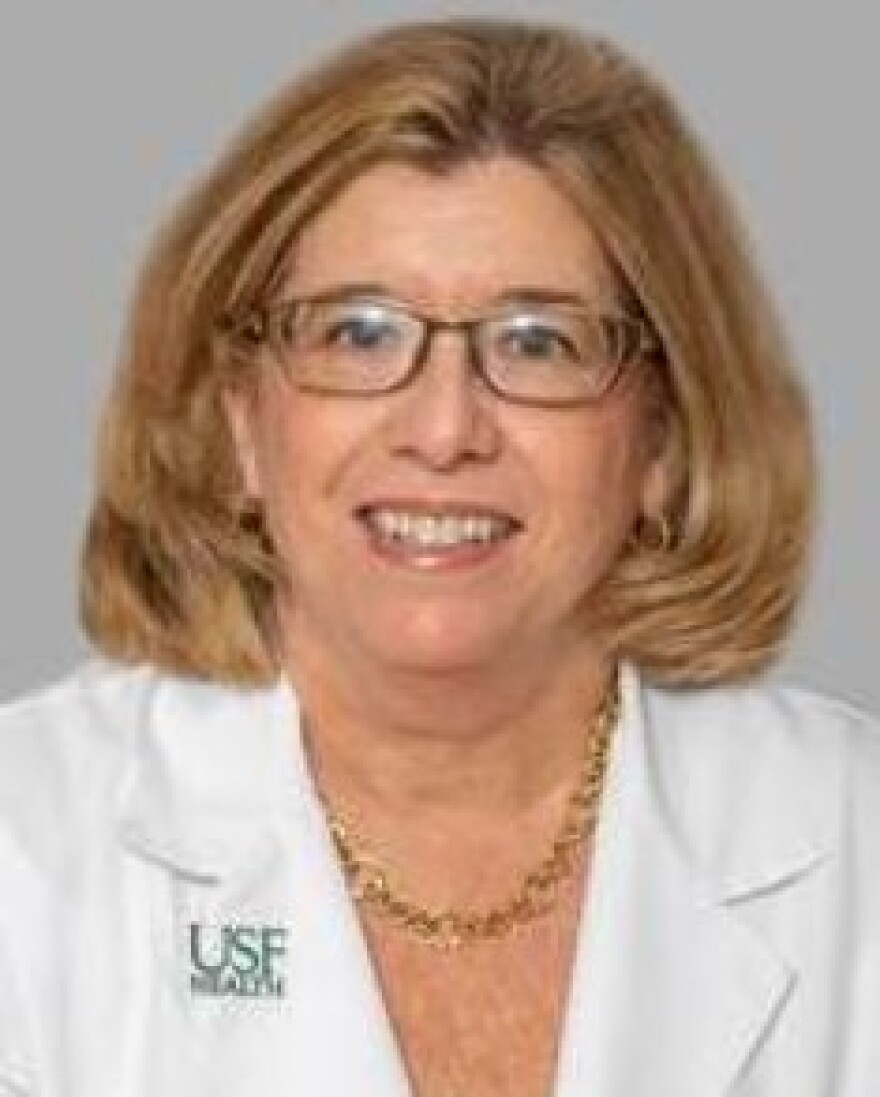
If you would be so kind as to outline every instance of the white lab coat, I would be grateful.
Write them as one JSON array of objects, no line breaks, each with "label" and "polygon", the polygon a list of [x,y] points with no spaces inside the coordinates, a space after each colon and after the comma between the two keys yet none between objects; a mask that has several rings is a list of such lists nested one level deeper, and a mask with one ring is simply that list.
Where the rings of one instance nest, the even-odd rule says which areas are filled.
[{"label": "white lab coat", "polygon": [[[345,891],[300,746],[295,698],[288,686],[242,692],[97,662],[50,691],[7,707],[0,716],[0,1094],[80,1097],[407,1097],[409,1084],[351,903]],[[875,724],[844,705],[795,691],[757,687],[674,693],[648,688],[630,666],[623,676],[624,707],[611,761],[560,1051],[555,1097],[876,1097],[880,1092],[880,732]],[[215,962],[223,929],[252,934],[236,958],[275,980],[272,994],[203,993],[194,955]],[[271,957],[259,951],[270,931]],[[203,952],[193,953],[193,924]]]}]

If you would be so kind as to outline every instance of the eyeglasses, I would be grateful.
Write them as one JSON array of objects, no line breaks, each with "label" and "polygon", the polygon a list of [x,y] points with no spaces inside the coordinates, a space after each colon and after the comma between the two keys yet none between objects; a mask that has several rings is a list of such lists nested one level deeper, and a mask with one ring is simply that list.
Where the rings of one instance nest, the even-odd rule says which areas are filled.
[{"label": "eyeglasses", "polygon": [[428,361],[434,338],[442,331],[463,334],[472,366],[493,393],[509,401],[542,406],[564,406],[595,401],[611,390],[626,365],[659,350],[659,340],[644,321],[621,311],[597,311],[567,300],[514,300],[500,304],[480,316],[454,321],[424,315],[396,300],[337,291],[285,301],[253,311],[240,320],[226,320],[222,328],[240,348],[254,350],[265,343],[289,379],[299,388],[332,395],[369,396],[388,393],[410,383]]}]

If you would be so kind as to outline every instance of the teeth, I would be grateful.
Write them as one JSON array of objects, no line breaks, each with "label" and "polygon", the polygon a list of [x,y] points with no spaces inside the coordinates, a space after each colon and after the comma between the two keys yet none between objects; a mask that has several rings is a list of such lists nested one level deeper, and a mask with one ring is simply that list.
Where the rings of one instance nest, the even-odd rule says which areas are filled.
[{"label": "teeth", "polygon": [[383,536],[404,542],[410,542],[424,548],[448,547],[464,543],[486,543],[506,535],[511,527],[507,520],[479,515],[448,515],[415,514],[384,509],[379,509],[368,512],[367,520]]}]

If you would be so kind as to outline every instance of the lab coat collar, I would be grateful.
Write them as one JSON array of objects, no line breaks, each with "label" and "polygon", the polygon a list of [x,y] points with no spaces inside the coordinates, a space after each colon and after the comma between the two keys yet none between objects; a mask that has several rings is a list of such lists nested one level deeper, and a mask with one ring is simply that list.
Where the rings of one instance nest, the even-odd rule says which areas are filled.
[{"label": "lab coat collar", "polygon": [[121,838],[130,850],[183,875],[218,884],[255,868],[254,852],[280,827],[284,815],[301,809],[293,794],[296,726],[296,710],[289,690],[283,683],[271,689],[241,690],[159,677],[142,704],[142,716],[120,791],[117,816]]},{"label": "lab coat collar", "polygon": [[[750,717],[741,728],[724,727],[736,703],[700,702],[645,688],[633,667],[623,670],[623,712],[612,753],[559,1055],[556,1097],[611,1093],[722,1097],[796,991],[797,974],[784,955],[784,944],[769,940],[747,917],[751,900],[797,885],[829,853],[822,813],[809,810],[798,788],[796,744],[769,733],[754,766],[746,763],[763,730]],[[310,999],[285,1034],[285,1051],[314,1092],[358,1091],[366,1097],[405,1097],[407,1081],[364,943],[329,843],[297,730],[296,701],[287,685],[270,690],[228,694],[213,687],[158,688],[120,798],[120,834],[130,850],[214,890],[216,916],[233,915],[245,896],[251,910],[261,888],[278,903],[277,876],[291,877],[289,899],[296,939],[292,992]],[[724,796],[739,798],[733,815]]]},{"label": "lab coat collar", "polygon": [[797,972],[784,955],[784,944],[768,938],[749,916],[749,903],[797,885],[827,856],[828,842],[815,814],[808,813],[801,797],[797,746],[780,733],[779,713],[748,713],[747,694],[673,694],[642,688],[632,667],[624,673],[624,710],[599,824],[559,1064],[557,1097],[573,1097],[585,1093],[667,1097],[723,1097],[760,1046],[796,990]]}]

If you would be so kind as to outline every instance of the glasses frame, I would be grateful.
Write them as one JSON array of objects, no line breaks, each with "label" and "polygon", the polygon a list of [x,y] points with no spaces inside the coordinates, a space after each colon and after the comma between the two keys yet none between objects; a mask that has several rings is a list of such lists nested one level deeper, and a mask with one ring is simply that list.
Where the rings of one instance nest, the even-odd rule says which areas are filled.
[{"label": "glasses frame", "polygon": [[[417,378],[430,359],[434,340],[439,333],[454,332],[464,336],[470,366],[488,389],[499,398],[511,403],[540,407],[570,407],[599,402],[617,385],[621,376],[632,363],[657,355],[662,349],[660,341],[646,320],[620,309],[595,310],[586,304],[548,295],[538,300],[513,298],[490,310],[465,318],[453,320],[425,313],[396,298],[379,294],[333,290],[316,294],[289,298],[267,305],[258,306],[238,317],[226,316],[221,319],[219,327],[222,334],[233,341],[240,351],[253,353],[266,344],[287,378],[299,389],[324,395],[367,399],[388,394],[405,388]],[[501,317],[517,305],[523,308],[551,305],[556,310],[617,325],[624,334],[622,345],[628,349],[609,373],[607,381],[599,391],[576,398],[557,398],[525,397],[510,393],[494,381],[481,350],[480,329],[486,324]],[[293,371],[285,368],[282,359],[289,346],[281,331],[298,309],[333,302],[354,302],[391,308],[417,322],[421,329],[419,342],[404,373],[388,385],[367,391],[298,380]]]}]

